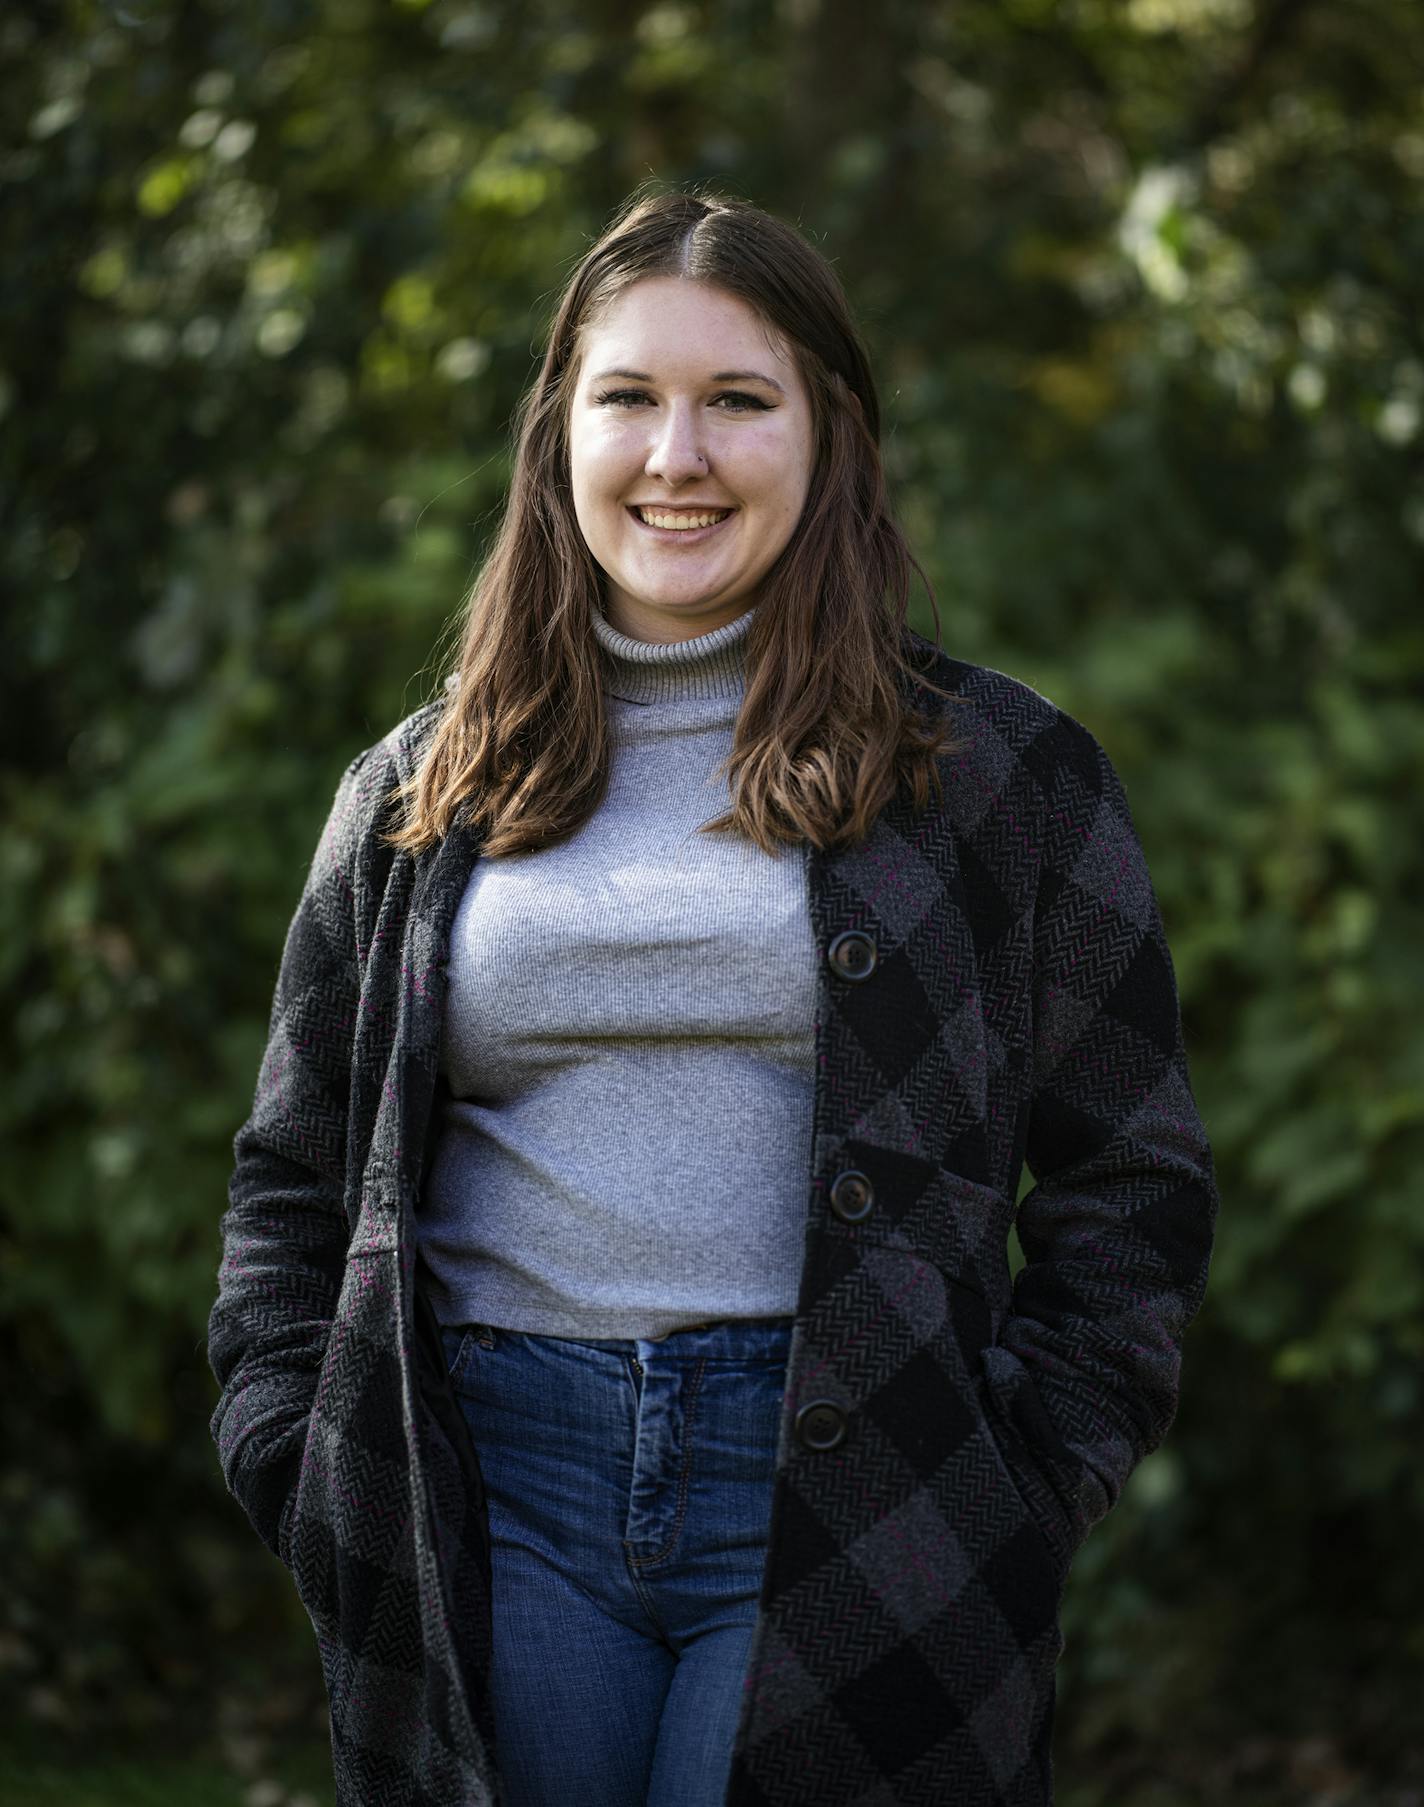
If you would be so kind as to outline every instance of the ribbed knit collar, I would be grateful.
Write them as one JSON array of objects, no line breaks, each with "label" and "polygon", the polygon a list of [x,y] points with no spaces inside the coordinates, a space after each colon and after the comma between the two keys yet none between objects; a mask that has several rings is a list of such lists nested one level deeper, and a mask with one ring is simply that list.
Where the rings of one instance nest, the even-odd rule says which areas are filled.
[{"label": "ribbed knit collar", "polygon": [[690,639],[669,643],[642,641],[619,632],[596,607],[593,616],[594,634],[607,656],[608,692],[627,701],[646,704],[701,698],[739,699],[744,691],[742,654],[756,608],[749,609],[731,623]]}]

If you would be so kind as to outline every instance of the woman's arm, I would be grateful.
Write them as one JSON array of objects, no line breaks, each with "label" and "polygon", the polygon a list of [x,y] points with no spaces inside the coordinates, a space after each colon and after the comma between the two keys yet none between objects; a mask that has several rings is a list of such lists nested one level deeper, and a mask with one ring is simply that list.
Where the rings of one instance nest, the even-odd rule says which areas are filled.
[{"label": "woman's arm", "polygon": [[1048,1474],[1066,1506],[1076,1543],[1112,1508],[1134,1466],[1163,1440],[1177,1409],[1183,1335],[1204,1297],[1218,1202],[1212,1155],[1190,1086],[1173,966],[1152,884],[1120,780],[1105,751],[1082,725],[1061,715],[1048,754],[1048,800],[1034,931],[1034,1063],[1025,1159],[1036,1184],[1020,1204],[1016,1227],[1026,1260],[1015,1281],[1012,1308],[984,1362],[989,1389]]},{"label": "woman's arm", "polygon": [[287,937],[252,1112],[236,1136],[229,1208],[223,1216],[219,1292],[208,1322],[208,1356],[222,1393],[210,1423],[227,1483],[267,1546],[277,1553],[281,1513],[295,1487],[320,1366],[336,1309],[350,1236],[345,1201],[352,1044],[360,993],[361,964],[354,888],[363,824],[370,819],[376,761],[366,752],[351,764],[341,782]]}]

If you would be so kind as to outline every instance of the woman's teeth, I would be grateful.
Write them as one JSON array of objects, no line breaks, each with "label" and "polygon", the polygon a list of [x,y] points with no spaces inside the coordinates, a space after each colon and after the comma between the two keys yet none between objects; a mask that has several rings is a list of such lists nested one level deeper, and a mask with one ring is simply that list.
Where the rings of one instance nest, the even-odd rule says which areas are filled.
[{"label": "woman's teeth", "polygon": [[639,508],[636,512],[644,523],[657,527],[684,530],[708,526],[724,519],[732,510],[724,510],[701,513],[661,513]]}]

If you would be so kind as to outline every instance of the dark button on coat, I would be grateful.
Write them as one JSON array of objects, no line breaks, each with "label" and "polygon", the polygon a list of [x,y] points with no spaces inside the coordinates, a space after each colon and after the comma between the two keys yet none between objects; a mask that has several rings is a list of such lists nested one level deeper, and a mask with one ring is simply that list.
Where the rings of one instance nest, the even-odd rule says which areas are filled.
[{"label": "dark button on coat", "polygon": [[854,1169],[849,1169],[836,1176],[829,1188],[829,1203],[834,1214],[846,1223],[853,1224],[863,1222],[874,1208],[873,1188],[865,1175]]},{"label": "dark button on coat", "polygon": [[867,979],[874,972],[877,960],[877,950],[874,938],[858,930],[847,930],[835,936],[826,953],[832,971],[843,980],[857,982]]},{"label": "dark button on coat", "polygon": [[[1175,1418],[1184,1332],[1204,1296],[1218,1200],[1211,1154],[1189,1085],[1173,968],[1144,858],[1115,768],[1088,730],[1017,679],[937,654],[931,675],[965,700],[955,717],[966,748],[943,758],[944,798],[921,811],[897,797],[858,848],[810,858],[810,914],[824,954],[845,934],[864,937],[875,964],[821,962],[813,1155],[765,1577],[728,1792],[728,1807],[880,1807],[942,1800],[958,1807],[1048,1807],[1060,1599],[1074,1553]],[[479,844],[462,830],[416,860],[383,843],[392,786],[411,770],[438,703],[406,721],[347,770],[288,935],[252,1114],[239,1132],[208,1351],[221,1391],[211,1425],[228,1485],[291,1576],[314,1626],[329,1700],[340,1807],[481,1807],[502,1799],[487,1702],[490,1655],[488,1522],[476,1449],[451,1391],[437,1325],[416,1275],[416,1214],[437,1124],[437,1074],[450,928]],[[829,1186],[849,1168],[864,1176],[876,1208],[861,1221],[830,1209]],[[1014,1224],[1026,1261],[1011,1285],[1007,1243]],[[1023,1165],[1035,1182],[1014,1216]]]}]

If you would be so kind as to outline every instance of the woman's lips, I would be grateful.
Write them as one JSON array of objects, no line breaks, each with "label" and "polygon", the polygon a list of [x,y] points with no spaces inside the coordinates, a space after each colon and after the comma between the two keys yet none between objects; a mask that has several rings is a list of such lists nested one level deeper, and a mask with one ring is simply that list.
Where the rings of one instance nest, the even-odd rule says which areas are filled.
[{"label": "woman's lips", "polygon": [[726,526],[735,517],[736,509],[729,511],[722,519],[707,526],[696,528],[664,528],[651,525],[643,520],[636,508],[630,507],[627,511],[634,522],[642,532],[665,543],[688,544],[699,544]]}]

